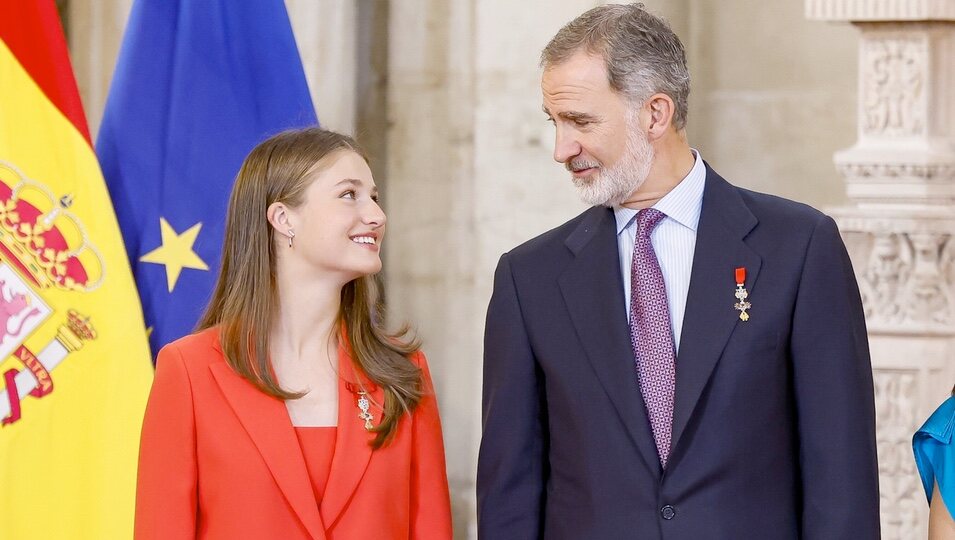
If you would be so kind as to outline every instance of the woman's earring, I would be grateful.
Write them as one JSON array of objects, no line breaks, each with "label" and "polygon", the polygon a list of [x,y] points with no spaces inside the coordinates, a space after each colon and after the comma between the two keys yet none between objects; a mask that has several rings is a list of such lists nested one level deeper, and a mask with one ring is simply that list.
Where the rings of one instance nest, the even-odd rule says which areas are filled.
[{"label": "woman's earring", "polygon": [[288,235],[288,244],[289,248],[293,248],[293,240],[295,236],[294,230],[290,228],[289,228],[287,233]]}]

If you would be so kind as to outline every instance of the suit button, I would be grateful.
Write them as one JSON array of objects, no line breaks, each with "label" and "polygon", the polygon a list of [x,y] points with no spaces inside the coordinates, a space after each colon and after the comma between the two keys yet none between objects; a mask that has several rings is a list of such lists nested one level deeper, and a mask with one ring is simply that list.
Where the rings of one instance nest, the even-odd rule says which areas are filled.
[{"label": "suit button", "polygon": [[663,519],[667,520],[671,520],[675,517],[676,513],[675,508],[671,505],[666,505],[661,508],[660,512]]}]

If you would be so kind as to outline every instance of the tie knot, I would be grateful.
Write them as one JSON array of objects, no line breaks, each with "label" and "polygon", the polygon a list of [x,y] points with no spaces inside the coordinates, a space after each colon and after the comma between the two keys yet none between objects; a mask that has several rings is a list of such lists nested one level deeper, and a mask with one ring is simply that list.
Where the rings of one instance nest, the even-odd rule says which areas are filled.
[{"label": "tie knot", "polygon": [[653,208],[647,208],[637,213],[637,236],[646,238],[649,237],[654,229],[667,215],[662,212]]}]

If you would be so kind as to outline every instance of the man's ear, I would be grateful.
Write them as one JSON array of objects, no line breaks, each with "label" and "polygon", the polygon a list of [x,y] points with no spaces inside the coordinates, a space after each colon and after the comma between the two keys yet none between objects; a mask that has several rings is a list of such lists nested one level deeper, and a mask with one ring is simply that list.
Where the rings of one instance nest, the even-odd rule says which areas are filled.
[{"label": "man's ear", "polygon": [[671,128],[675,112],[675,105],[672,99],[667,95],[663,93],[658,93],[651,96],[645,103],[645,109],[648,113],[649,122],[647,127],[648,137],[651,141],[658,139],[664,135]]},{"label": "man's ear", "polygon": [[267,218],[270,224],[276,232],[284,236],[289,236],[288,232],[292,227],[290,220],[290,210],[283,202],[273,202],[267,209]]}]

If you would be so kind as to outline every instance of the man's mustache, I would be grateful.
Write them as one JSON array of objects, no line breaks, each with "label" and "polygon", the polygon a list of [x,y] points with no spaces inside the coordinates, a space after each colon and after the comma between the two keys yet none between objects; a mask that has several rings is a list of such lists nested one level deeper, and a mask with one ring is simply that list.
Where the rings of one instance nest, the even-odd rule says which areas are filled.
[{"label": "man's mustache", "polygon": [[587,160],[579,159],[575,159],[577,160],[572,160],[565,163],[565,167],[568,171],[573,172],[578,172],[590,168],[598,168],[602,165],[599,162]]}]

